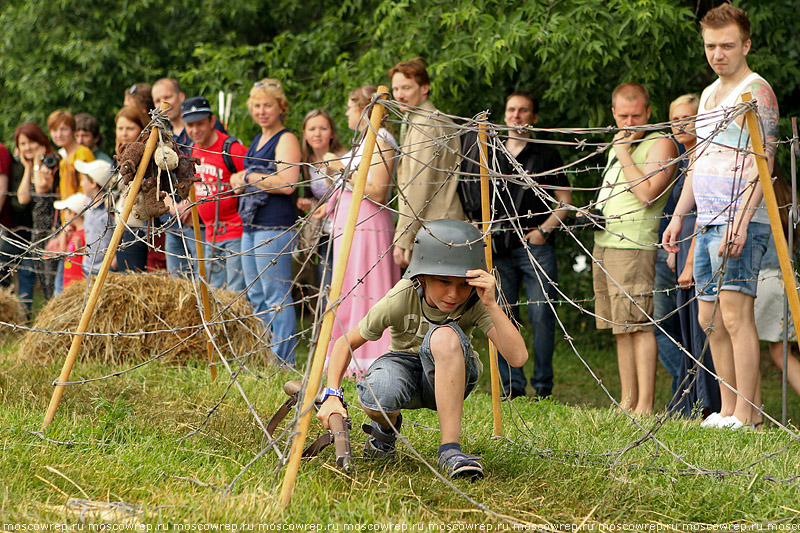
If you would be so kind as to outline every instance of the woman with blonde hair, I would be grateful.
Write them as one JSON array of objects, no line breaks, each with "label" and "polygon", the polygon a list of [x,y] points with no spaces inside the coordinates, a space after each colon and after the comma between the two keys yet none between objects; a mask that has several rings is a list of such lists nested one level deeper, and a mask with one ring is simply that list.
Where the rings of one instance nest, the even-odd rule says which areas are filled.
[{"label": "woman with blonde hair", "polygon": [[[342,233],[353,197],[352,188],[360,162],[365,157],[370,157],[371,164],[353,238],[353,245],[342,289],[343,299],[338,308],[332,341],[356,326],[372,306],[386,294],[400,280],[400,271],[393,259],[391,251],[394,233],[394,221],[386,203],[390,200],[391,180],[394,171],[397,143],[389,131],[384,128],[379,129],[374,150],[371,154],[363,154],[363,141],[370,123],[365,111],[376,91],[375,86],[367,85],[350,92],[347,105],[348,126],[355,132],[360,141],[352,150],[339,159],[330,153],[326,157],[330,169],[341,172],[335,192],[328,207],[317,210],[316,216],[324,216],[328,213],[333,213],[334,262],[340,253]],[[352,374],[363,375],[377,358],[389,351],[390,338],[388,329],[380,340],[366,344],[355,350],[348,372]]]},{"label": "woman with blonde hair", "polygon": [[294,365],[296,340],[296,316],[292,294],[291,252],[296,235],[294,227],[297,216],[292,194],[299,179],[301,148],[297,137],[284,127],[284,118],[290,106],[279,80],[268,78],[255,83],[251,90],[247,103],[251,116],[262,130],[251,143],[244,162],[245,170],[231,175],[231,186],[239,191],[239,213],[242,219],[243,233],[241,240],[242,262],[248,298],[271,334],[271,346],[282,363]]},{"label": "woman with blonde hair", "polygon": [[[676,301],[681,332],[681,343],[691,357],[682,351],[678,379],[677,396],[674,408],[686,417],[699,416],[704,417],[713,412],[719,411],[720,405],[719,387],[711,374],[698,366],[694,359],[701,361],[706,368],[715,371],[709,347],[703,354],[706,336],[698,321],[698,308],[692,274],[696,212],[691,212],[684,217],[684,222],[679,242],[679,251],[675,254],[670,254],[669,263],[678,275],[678,288]],[[682,145],[685,150],[681,158],[676,176],[676,181],[671,194],[676,203],[680,197],[697,142],[695,131],[695,121],[700,100],[696,94],[685,94],[675,99],[670,105],[669,114],[674,139]]]},{"label": "woman with blonde hair", "polygon": [[[76,122],[74,116],[68,111],[61,109],[53,112],[48,116],[47,126],[54,145],[58,148],[62,157],[59,163],[59,194],[62,201],[77,192],[82,192],[74,165],[76,159],[89,162],[94,160],[94,155],[88,148],[79,144],[75,136],[76,128]],[[53,240],[51,249],[55,251],[65,251],[68,243],[68,232],[62,230]],[[64,261],[62,258],[57,269],[54,294],[58,296],[63,290],[63,271]],[[65,212],[61,212],[60,219],[62,224],[66,224],[67,220]]]}]

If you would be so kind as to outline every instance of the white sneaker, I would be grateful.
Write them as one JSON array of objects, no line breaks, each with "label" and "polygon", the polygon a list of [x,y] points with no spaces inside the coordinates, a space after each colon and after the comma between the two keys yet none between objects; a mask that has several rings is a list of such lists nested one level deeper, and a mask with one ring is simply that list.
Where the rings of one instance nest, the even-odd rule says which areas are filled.
[{"label": "white sneaker", "polygon": [[745,425],[739,419],[733,415],[726,417],[722,418],[721,422],[719,423],[718,427],[723,428],[734,430],[741,428]]},{"label": "white sneaker", "polygon": [[700,427],[708,428],[711,427],[719,427],[719,423],[724,419],[718,412],[714,412],[707,416],[706,419],[701,422]]}]

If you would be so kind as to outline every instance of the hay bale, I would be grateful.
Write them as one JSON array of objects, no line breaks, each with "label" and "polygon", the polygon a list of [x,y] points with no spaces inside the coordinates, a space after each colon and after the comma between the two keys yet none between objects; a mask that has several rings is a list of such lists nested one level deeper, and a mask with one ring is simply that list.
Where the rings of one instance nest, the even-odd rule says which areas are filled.
[{"label": "hay bale", "polygon": [[[110,274],[103,287],[87,333],[101,333],[105,335],[87,335],[83,340],[79,357],[110,363],[131,363],[145,360],[171,349],[162,359],[181,362],[190,358],[200,361],[207,361],[206,336],[192,282],[183,278],[176,278],[163,274]],[[38,313],[33,329],[23,339],[19,350],[20,358],[45,362],[66,357],[71,343],[71,333],[77,329],[87,296],[85,280],[71,284],[59,297],[53,299]],[[211,330],[219,347],[226,356],[245,356],[252,352],[251,363],[254,359],[260,362],[272,361],[274,356],[259,339],[266,336],[261,320],[252,316],[253,310],[246,298],[242,297],[235,301],[237,294],[224,290],[214,289],[211,294],[212,320]],[[231,304],[221,316],[215,319],[216,311],[224,308]],[[59,334],[50,332],[68,332]]]},{"label": "hay bale", "polygon": [[14,325],[26,325],[27,319],[27,313],[25,308],[11,288],[0,287],[0,341],[5,341],[19,334],[22,331],[12,326]]}]

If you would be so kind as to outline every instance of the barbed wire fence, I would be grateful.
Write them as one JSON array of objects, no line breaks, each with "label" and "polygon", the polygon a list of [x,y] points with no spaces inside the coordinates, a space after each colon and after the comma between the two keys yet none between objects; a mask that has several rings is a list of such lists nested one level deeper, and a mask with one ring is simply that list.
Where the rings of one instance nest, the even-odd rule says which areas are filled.
[{"label": "barbed wire fence", "polygon": [[[595,200],[585,204],[565,205],[556,198],[555,188],[539,184],[540,179],[548,174],[564,173],[575,181],[598,183],[592,186],[569,187],[573,191],[596,197],[602,190],[614,188],[613,184],[604,184],[593,178],[602,174],[604,166],[592,161],[612,148],[612,142],[593,139],[611,136],[619,130],[614,128],[539,128],[525,125],[524,130],[534,135],[529,142],[557,145],[574,151],[579,156],[571,162],[540,175],[526,173],[501,141],[514,127],[486,122],[489,154],[488,174],[492,184],[492,213],[503,212],[513,215],[491,219],[493,231],[508,232],[518,243],[525,243],[524,219],[531,213],[517,213],[508,196],[502,194],[503,183],[514,183],[532,191],[546,204],[569,210],[574,216],[560,221],[559,234],[595,268],[605,269],[595,259],[581,237],[581,224],[595,231],[606,231],[606,222],[624,216],[638,222],[652,222],[652,217],[643,214],[646,207],[611,217],[597,213]],[[772,460],[789,453],[800,438],[798,432],[751,403],[761,414],[790,439],[788,444],[774,450],[765,450],[762,458],[734,470],[717,468],[713,465],[692,464],[682,451],[659,437],[659,431],[671,415],[668,409],[647,422],[622,407],[582,354],[581,341],[568,327],[556,311],[562,306],[570,307],[578,313],[609,322],[592,311],[593,297],[575,297],[564,287],[548,276],[533,254],[528,251],[527,257],[537,277],[537,282],[543,294],[547,295],[552,287],[558,296],[538,302],[521,298],[514,306],[549,305],[556,318],[557,330],[591,378],[618,410],[625,415],[638,436],[622,448],[599,454],[589,454],[568,449],[541,449],[534,446],[535,436],[519,411],[519,403],[505,402],[504,407],[506,419],[512,424],[519,439],[505,438],[503,445],[522,453],[531,453],[555,461],[579,461],[606,466],[613,472],[628,452],[649,443],[653,445],[652,458],[664,453],[671,456],[677,466],[671,469],[649,465],[639,467],[653,474],[666,476],[697,475],[716,477],[748,474],[755,464]],[[191,439],[214,417],[232,392],[236,391],[245,403],[252,418],[264,436],[261,449],[253,451],[253,458],[225,488],[225,493],[230,493],[240,478],[250,467],[273,451],[277,457],[274,482],[286,460],[301,412],[299,406],[282,431],[271,436],[259,412],[240,383],[240,378],[244,373],[278,388],[277,378],[285,375],[280,370],[288,370],[301,380],[307,380],[310,364],[300,369],[288,364],[264,368],[250,362],[258,351],[273,351],[274,341],[268,334],[250,329],[250,333],[257,338],[256,348],[244,353],[237,353],[224,335],[210,337],[217,363],[226,373],[228,381],[224,392],[208,410],[204,419],[181,439]],[[300,243],[296,236],[306,225],[311,224],[314,212],[299,218],[292,227],[283,229],[275,239],[290,235],[290,243],[280,250],[281,254],[294,254],[301,259],[299,273],[290,280],[293,287],[300,289],[293,298],[291,293],[286,294],[279,306],[290,309],[304,318],[307,309],[312,309],[310,320],[300,320],[301,327],[288,341],[296,346],[307,342],[311,354],[318,339],[320,318],[328,304],[326,287],[311,287],[300,279],[299,275],[316,261],[324,259],[327,265],[333,264],[332,258],[316,258],[314,248]],[[400,146],[388,155],[382,154],[382,163],[396,168],[401,157],[415,158],[433,145],[436,153],[453,150],[452,141],[461,139],[464,135],[477,132],[479,120],[438,113],[433,118],[427,110],[405,107],[391,100],[382,102],[388,112],[387,126],[394,129],[411,123],[413,118],[446,120],[448,133],[440,137],[429,136],[424,143]],[[34,228],[3,228],[3,239],[21,252],[13,256],[0,258],[6,265],[1,279],[7,280],[25,263],[39,274],[44,271],[42,263],[54,260],[44,252],[44,243],[66,229],[69,220],[46,235],[33,231],[33,238],[25,239],[20,230]],[[736,389],[722,379],[703,363],[703,356],[708,347],[707,339],[702,355],[693,353],[665,331],[660,322],[641,308],[635,295],[626,293],[617,280],[610,278],[639,311],[647,315],[648,322],[664,333],[691,362],[695,372],[689,374],[679,386],[670,403],[679,402],[687,393],[698,369],[711,373],[723,386],[742,396]],[[183,235],[181,218],[177,217],[160,227],[151,226],[148,237],[143,239],[149,247],[154,247],[153,238],[175,223],[182,238],[183,253],[176,256],[189,262],[191,269],[188,277],[197,281],[193,286],[197,305],[201,306],[200,283],[208,283],[198,278],[197,263],[190,251],[196,244]],[[211,291],[216,311],[211,318],[189,328],[179,328],[190,337],[198,335],[203,336],[214,326],[228,327],[232,322],[250,318],[264,318],[255,313],[233,319],[224,317],[232,304],[225,304]],[[413,445],[405,435],[400,434],[399,440],[416,459],[427,466],[445,486],[458,493],[474,507],[499,519],[514,521],[497,510],[493,510],[466,494],[439,473]],[[368,228],[372,219],[388,212],[395,219],[403,215],[395,206],[404,199],[405,191],[398,187],[393,177],[385,202],[375,205],[375,213],[360,222],[366,234],[361,238],[367,238],[370,231],[394,231],[394,227],[382,230]],[[431,160],[417,160],[423,169],[412,178],[412,183],[421,184],[432,175],[448,175],[466,182],[480,180],[475,173],[461,171],[460,161],[471,156],[458,151],[459,166],[455,168],[436,168]],[[175,345],[144,360],[106,374],[57,384],[78,386],[119,376],[164,358],[183,341],[176,341]],[[698,123],[705,121],[714,125],[715,133],[723,130],[734,121],[739,120],[753,104],[745,103],[728,110],[696,117]],[[391,246],[365,272],[358,272],[358,284],[344,290],[336,304],[348,298],[363,298],[357,293],[359,283],[369,283],[370,274],[379,268],[380,262],[393,260]],[[175,328],[164,321],[164,328],[145,331],[121,331],[84,334],[91,337],[131,337],[145,339],[149,336],[175,332]],[[697,145],[676,159],[661,161],[657,171],[676,166],[683,160],[690,160],[716,143],[713,134],[709,139],[699,139]],[[345,170],[321,199],[321,203],[337,198],[347,189],[349,176],[354,170],[344,160]],[[48,330],[21,323],[0,322],[2,327],[69,338],[74,332],[62,330]],[[673,123],[663,122],[632,128],[645,133],[661,132],[670,137]],[[100,192],[109,205],[114,205],[118,178]],[[613,233],[614,237],[638,246],[655,248],[659,243],[633,241],[623,233]],[[156,117],[152,126],[161,135],[167,135],[169,129],[162,114]],[[260,254],[265,243],[260,243],[250,249],[233,252],[239,256]],[[415,213],[413,222],[419,223],[425,232],[428,221],[421,213]],[[606,199],[629,192],[637,183],[611,192]],[[502,157],[511,163],[512,172],[504,172],[497,163]],[[766,476],[768,480],[796,485],[798,477],[779,479]],[[360,366],[358,357],[352,357],[356,374],[363,374],[367,369]],[[404,418],[415,427],[435,431],[415,422],[413,413]],[[208,195],[194,205],[218,201],[218,195]],[[336,326],[343,331],[355,324],[345,324],[336,316]],[[742,195],[729,197],[729,207],[735,206]],[[235,297],[241,301],[247,298],[249,286]],[[662,195],[669,193],[677,178],[675,174]],[[301,179],[296,186],[310,186],[310,180]],[[748,150],[737,149],[743,158],[752,155]],[[205,258],[206,265],[214,265],[218,258]],[[266,331],[272,327],[272,318],[263,323]],[[300,166],[320,165],[321,162],[306,162]],[[261,276],[270,276],[267,268],[257,274]],[[782,144],[798,142],[794,139],[778,141]],[[330,237],[332,241],[342,237],[334,232]],[[582,221],[579,225],[573,221],[576,214]],[[471,163],[477,168],[481,163],[473,159]],[[654,172],[642,176],[642,181],[652,176]],[[798,209],[793,198],[792,213]],[[558,136],[558,140],[549,140],[546,136]],[[358,253],[357,241],[353,253]],[[88,283],[83,304],[88,294]],[[262,412],[267,408],[258,405]],[[642,140],[630,140],[634,144]],[[172,188],[172,180],[166,180]],[[352,403],[350,409],[358,409]]]}]

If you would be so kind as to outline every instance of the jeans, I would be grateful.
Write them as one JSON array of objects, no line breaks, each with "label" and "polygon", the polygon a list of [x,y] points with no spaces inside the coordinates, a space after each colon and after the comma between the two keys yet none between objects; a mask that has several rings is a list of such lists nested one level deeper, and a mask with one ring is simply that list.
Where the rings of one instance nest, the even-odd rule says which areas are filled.
[{"label": "jeans", "polygon": [[693,271],[698,298],[703,301],[716,301],[719,282],[722,277],[720,290],[738,291],[756,298],[757,283],[762,257],[765,253],[771,236],[771,230],[769,224],[751,222],[747,228],[747,237],[739,258],[734,258],[726,255],[722,257],[717,255],[721,241],[726,235],[727,225],[706,226],[697,234],[694,255]]},{"label": "jeans", "polygon": [[[529,243],[525,246],[494,257],[494,265],[498,273],[502,292],[511,308],[514,318],[519,322],[520,317],[519,302],[520,283],[524,283],[528,301],[527,307],[529,319],[534,336],[534,371],[531,383],[535,389],[553,389],[553,369],[552,362],[554,346],[555,324],[555,314],[547,300],[557,299],[557,292],[553,284],[557,283],[558,274],[555,248],[551,244],[537,245]],[[524,393],[527,381],[523,368],[512,368],[499,353],[498,362],[501,381],[506,392]]]},{"label": "jeans", "polygon": [[318,244],[317,251],[319,257],[317,265],[317,279],[319,290],[322,291],[326,286],[330,286],[332,282],[332,276],[334,263],[333,260],[333,241],[328,234],[323,234]]},{"label": "jeans", "polygon": [[34,261],[26,253],[26,249],[18,245],[32,241],[29,229],[17,228],[11,233],[3,233],[0,237],[0,286],[8,286],[11,282],[11,276],[16,270],[18,287],[17,295],[21,302],[30,310],[36,279]]},{"label": "jeans", "polygon": [[[677,275],[669,267],[666,262],[669,253],[659,247],[657,251],[657,257],[655,269],[654,300],[654,310],[653,317],[661,326],[655,328],[655,335],[657,343],[659,359],[672,378],[672,391],[673,397],[678,387],[678,378],[680,374],[682,354],[679,344],[682,339],[680,320],[676,311],[677,307]],[[673,340],[668,339],[668,334]]]},{"label": "jeans", "polygon": [[475,355],[469,340],[459,326],[455,322],[431,327],[424,338],[418,354],[399,352],[388,352],[373,362],[363,380],[357,382],[358,399],[364,407],[377,411],[381,408],[390,413],[402,409],[412,409],[425,408],[436,410],[435,387],[435,363],[430,346],[430,339],[433,332],[440,327],[449,327],[456,333],[460,341],[465,363],[465,384],[464,399],[469,395],[477,383],[480,373],[479,360]]},{"label": "jeans", "polygon": [[230,239],[212,244],[206,243],[204,249],[204,257],[209,260],[206,263],[206,271],[209,284],[213,287],[225,289],[238,293],[245,289],[245,280],[242,269],[242,262],[240,252],[241,239]]},{"label": "jeans", "polygon": [[271,333],[271,346],[281,362],[294,366],[295,358],[295,348],[298,341],[296,334],[296,316],[291,292],[292,284],[291,262],[292,258],[292,242],[296,236],[296,231],[276,228],[274,229],[244,230],[241,240],[241,259],[247,291],[247,295],[256,312]]},{"label": "jeans", "polygon": [[29,312],[32,305],[34,289],[36,280],[35,268],[33,260],[29,258],[25,258],[20,263],[17,269],[18,285],[18,297],[25,306]]},{"label": "jeans", "polygon": [[193,230],[191,223],[185,224],[180,229],[176,222],[169,226],[165,235],[165,242],[164,246],[167,266],[167,270],[170,274],[196,277],[199,270],[196,263],[196,243]]},{"label": "jeans", "polygon": [[[147,233],[147,228],[141,227],[135,227],[130,229],[126,228],[123,233],[119,247],[116,252],[117,268],[117,272],[133,271],[134,272],[145,272],[146,270],[148,245],[145,241]],[[59,271],[63,270],[60,267]]]},{"label": "jeans", "polygon": [[58,260],[58,264],[56,272],[55,281],[54,296],[56,297],[60,295],[63,291],[63,280],[64,258]]}]

